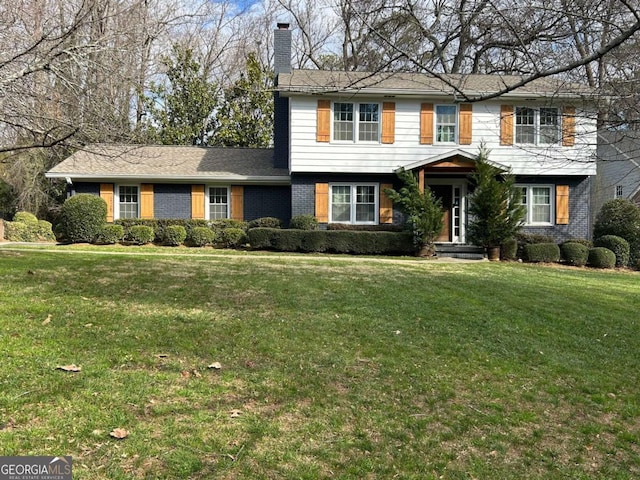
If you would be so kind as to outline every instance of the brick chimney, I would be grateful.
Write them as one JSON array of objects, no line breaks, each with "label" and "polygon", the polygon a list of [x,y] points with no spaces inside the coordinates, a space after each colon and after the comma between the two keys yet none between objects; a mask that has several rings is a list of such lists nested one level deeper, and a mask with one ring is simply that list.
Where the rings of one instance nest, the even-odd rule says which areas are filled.
[{"label": "brick chimney", "polygon": [[[274,167],[288,169],[289,167],[289,99],[285,97],[281,97],[276,90],[274,93]],[[274,32],[274,85],[277,86],[279,81],[279,74],[291,74],[292,36],[289,23],[278,23],[277,28]]]}]

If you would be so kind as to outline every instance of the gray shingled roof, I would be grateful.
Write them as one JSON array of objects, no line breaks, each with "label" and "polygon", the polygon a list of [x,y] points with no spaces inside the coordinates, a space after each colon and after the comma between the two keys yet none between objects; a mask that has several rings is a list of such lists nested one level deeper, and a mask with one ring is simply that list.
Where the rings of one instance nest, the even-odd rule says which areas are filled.
[{"label": "gray shingled roof", "polygon": [[[358,92],[376,94],[401,95],[450,95],[463,93],[472,98],[492,94],[517,85],[525,77],[502,75],[465,75],[455,74],[443,75],[439,78],[431,75],[414,73],[380,73],[304,70],[294,70],[291,74],[279,74],[277,89],[286,94],[307,93]],[[510,92],[501,95],[502,98],[515,97],[585,97],[594,93],[590,87],[580,84],[563,82],[549,77],[535,80]]]},{"label": "gray shingled roof", "polygon": [[132,179],[168,181],[172,180],[181,181],[199,180],[204,181],[234,181],[262,183],[289,183],[289,172],[285,169],[277,169],[273,167],[274,149],[224,148],[179,146],[91,145],[85,150],[78,151],[47,172],[46,176],[50,178],[60,178],[104,180]]}]

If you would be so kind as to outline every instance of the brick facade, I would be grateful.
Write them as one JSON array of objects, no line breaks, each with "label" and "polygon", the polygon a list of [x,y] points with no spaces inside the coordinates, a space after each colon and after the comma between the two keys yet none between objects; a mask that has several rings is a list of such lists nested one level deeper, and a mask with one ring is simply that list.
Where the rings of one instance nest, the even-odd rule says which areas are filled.
[{"label": "brick facade", "polygon": [[154,217],[159,219],[184,218],[191,218],[191,185],[154,184]]}]

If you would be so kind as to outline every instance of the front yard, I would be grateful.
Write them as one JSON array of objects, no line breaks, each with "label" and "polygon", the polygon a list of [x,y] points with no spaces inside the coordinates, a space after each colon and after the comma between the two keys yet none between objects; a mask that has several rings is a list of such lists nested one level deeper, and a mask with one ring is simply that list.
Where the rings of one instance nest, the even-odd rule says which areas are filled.
[{"label": "front yard", "polygon": [[[177,478],[255,479],[260,478],[399,478],[406,479],[639,478],[640,470],[640,274],[515,264],[426,262],[244,254],[204,256],[191,249],[189,255],[130,255],[141,249],[115,249],[108,255],[65,247],[10,249],[0,247],[0,383],[0,443],[2,455],[72,455],[74,479]],[[82,370],[71,372],[56,368],[71,365]]]}]

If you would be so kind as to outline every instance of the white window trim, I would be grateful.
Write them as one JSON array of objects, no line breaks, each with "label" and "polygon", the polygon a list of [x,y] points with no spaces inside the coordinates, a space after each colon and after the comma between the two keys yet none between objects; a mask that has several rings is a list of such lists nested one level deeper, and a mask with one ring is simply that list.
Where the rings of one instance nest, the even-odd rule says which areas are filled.
[{"label": "white window trim", "polygon": [[[379,225],[379,194],[380,187],[378,183],[362,182],[335,182],[329,184],[329,223],[334,223],[356,225]],[[355,221],[356,215],[356,186],[374,186],[374,220],[371,222],[359,222]],[[349,222],[334,221],[332,218],[333,208],[332,194],[334,186],[349,186],[351,190],[350,217],[353,220]]]},{"label": "white window trim", "polygon": [[[434,109],[433,134],[434,144],[445,145],[455,145],[459,143],[459,109],[457,105],[447,104],[435,104]],[[437,130],[438,126],[438,107],[454,107],[455,111],[454,116],[454,127],[455,131],[454,136],[454,140],[450,142],[438,141],[438,134]]]},{"label": "white window trim", "polygon": [[[513,135],[514,145],[520,145],[550,146],[556,146],[561,145],[562,137],[562,122],[563,120],[561,108],[553,106],[542,106],[536,107],[521,105],[517,105],[514,107]],[[533,126],[534,130],[534,143],[522,143],[517,141],[517,130],[518,126],[517,121],[517,108],[527,108],[534,111],[534,122]],[[544,108],[557,110],[557,114],[558,124],[557,122],[558,137],[557,141],[553,143],[545,143],[541,142],[540,110]]]},{"label": "white window trim", "polygon": [[210,220],[210,188],[222,188],[226,189],[227,193],[227,208],[226,219],[231,218],[231,188],[227,185],[220,185],[213,184],[205,186],[205,194],[204,198],[205,204],[205,219],[209,221]]},{"label": "white window trim", "polygon": [[614,188],[614,199],[619,199],[624,198],[623,193],[623,185],[615,185]]},{"label": "white window trim", "polygon": [[[331,143],[342,144],[381,144],[382,126],[382,105],[380,102],[370,101],[360,101],[356,102],[352,101],[333,101],[331,105],[331,110],[330,133]],[[336,140],[334,137],[334,125],[335,121],[334,112],[334,107],[336,103],[341,104],[353,104],[353,140]],[[371,104],[378,105],[378,134],[376,140],[359,140],[359,132],[360,124],[359,117],[361,104]]]},{"label": "white window trim", "polygon": [[113,210],[114,220],[121,218],[120,213],[120,187],[137,187],[137,214],[135,218],[140,218],[141,198],[141,188],[140,184],[114,184],[114,197],[113,201],[114,205]]},{"label": "white window trim", "polygon": [[[551,184],[516,184],[515,186],[522,189],[527,188],[527,196],[526,213],[524,226],[551,226],[555,225],[555,200],[556,196],[555,191],[555,185]],[[534,222],[531,220],[532,216],[532,210],[533,204],[529,201],[532,196],[530,193],[533,188],[549,188],[550,216],[550,222]]]}]

